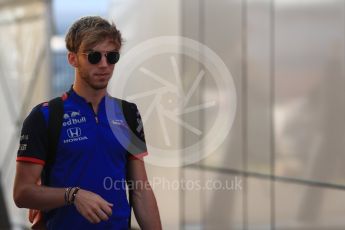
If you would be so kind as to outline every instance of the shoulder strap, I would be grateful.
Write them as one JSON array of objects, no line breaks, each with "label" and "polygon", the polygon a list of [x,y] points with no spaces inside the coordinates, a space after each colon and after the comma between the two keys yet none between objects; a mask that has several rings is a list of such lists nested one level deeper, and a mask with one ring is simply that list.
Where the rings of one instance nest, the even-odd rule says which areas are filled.
[{"label": "shoulder strap", "polygon": [[45,167],[44,184],[48,185],[49,183],[48,178],[49,180],[49,166],[50,166],[54,163],[56,156],[57,148],[61,130],[63,119],[63,111],[64,113],[63,105],[63,101],[61,97],[56,97],[48,102],[49,115],[48,122],[47,134],[48,136],[48,146],[47,150],[48,150],[47,158]]},{"label": "shoulder strap", "polygon": [[[127,101],[122,101],[122,108],[123,114],[128,126],[129,126],[131,130],[134,130],[134,126],[133,126],[135,121],[131,111],[130,103],[126,102]],[[128,192],[129,197],[128,198],[130,210],[130,214],[128,222],[128,229],[131,229],[131,225],[132,209],[132,197],[133,199],[132,191],[130,188]],[[128,161],[130,160],[127,160],[127,163],[128,164]],[[127,165],[127,168],[128,171],[128,165]],[[128,174],[128,172],[127,170],[127,174]]]},{"label": "shoulder strap", "polygon": [[135,131],[136,127],[136,117],[134,111],[133,104],[132,104],[128,102],[124,101],[123,100],[122,105],[123,114],[127,124],[132,131],[133,132]]},{"label": "shoulder strap", "polygon": [[52,99],[48,104],[49,111],[48,126],[48,141],[49,145],[48,147],[49,153],[47,159],[48,164],[50,164],[54,163],[56,155],[57,147],[61,130],[63,118],[63,102],[61,97],[59,97]]}]

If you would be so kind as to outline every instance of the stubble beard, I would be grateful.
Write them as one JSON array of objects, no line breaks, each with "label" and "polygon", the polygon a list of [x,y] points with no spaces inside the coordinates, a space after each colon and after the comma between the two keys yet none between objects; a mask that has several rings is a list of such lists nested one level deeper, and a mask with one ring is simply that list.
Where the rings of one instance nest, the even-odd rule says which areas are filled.
[{"label": "stubble beard", "polygon": [[85,83],[91,88],[94,90],[103,90],[107,88],[109,80],[103,83],[102,81],[100,84],[98,84],[93,82],[92,80],[92,76],[91,76],[88,74],[86,74],[82,72],[80,72],[81,80]]}]

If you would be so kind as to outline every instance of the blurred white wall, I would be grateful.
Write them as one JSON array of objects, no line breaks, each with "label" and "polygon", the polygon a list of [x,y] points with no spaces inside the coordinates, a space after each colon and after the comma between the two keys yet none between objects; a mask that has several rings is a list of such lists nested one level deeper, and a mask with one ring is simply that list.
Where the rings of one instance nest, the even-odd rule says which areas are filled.
[{"label": "blurred white wall", "polygon": [[[117,26],[121,31],[124,39],[124,44],[121,53],[121,58],[122,62],[125,55],[132,51],[134,47],[151,38],[155,38],[161,36],[175,36],[180,35],[181,27],[181,22],[180,11],[181,5],[180,1],[160,0],[141,1],[139,0],[117,0],[110,1],[109,18],[115,22]],[[115,96],[122,98],[129,96],[152,91],[159,86],[160,82],[150,82],[140,70],[135,69],[129,74],[130,78],[124,79],[116,66],[113,81],[110,85],[115,85],[110,92]],[[161,213],[165,213],[161,216],[164,224],[164,229],[176,229],[180,221],[179,208],[179,191],[164,189],[160,186],[156,186],[155,191]],[[159,144],[163,144],[162,148],[165,148],[163,135],[158,116],[153,111],[152,115],[147,114],[147,109],[152,101],[152,96],[134,101],[138,104],[142,117],[150,119],[145,124],[145,130],[146,140],[151,143]],[[142,67],[157,74],[163,79],[168,81],[172,76],[172,72],[169,68],[169,57],[153,58],[145,58],[143,52],[138,52],[142,60],[151,60],[138,66],[138,68]],[[178,180],[180,169],[175,167],[162,167],[158,164],[147,164],[147,170],[152,182],[156,176],[170,181]],[[169,148],[179,149],[180,141],[180,129],[176,126],[167,124],[168,139],[173,143]],[[127,82],[124,95],[120,95],[116,88],[117,81],[123,81]],[[159,151],[154,151],[149,147],[149,153],[151,156],[159,154]],[[180,63],[179,57],[176,63]],[[132,225],[137,226],[137,224]]]},{"label": "blurred white wall", "polygon": [[2,109],[0,123],[0,155],[2,183],[7,200],[8,210],[12,218],[11,220],[14,226],[19,226],[27,223],[27,210],[16,208],[13,201],[12,194],[15,166],[16,153],[18,148],[20,130],[23,119],[33,107],[35,105],[45,100],[49,97],[50,87],[50,60],[49,37],[52,29],[48,15],[50,11],[48,2],[42,1],[26,1],[0,1],[0,32],[1,30],[0,43],[1,50],[0,59],[0,105]]},{"label": "blurred white wall", "polygon": [[[231,73],[237,92],[237,108],[234,124],[222,144],[200,163],[184,168],[159,167],[148,163],[150,178],[163,177],[170,181],[179,180],[205,181],[209,180],[225,182],[240,179],[243,186],[241,191],[215,191],[156,189],[157,196],[165,229],[342,229],[345,225],[341,215],[344,211],[344,171],[341,166],[344,146],[344,50],[345,6],[342,0],[321,1],[317,0],[295,1],[278,0],[272,1],[265,0],[167,1],[136,1],[112,0],[108,16],[115,21],[125,37],[124,55],[137,45],[153,38],[170,35],[190,38],[213,50],[224,62]],[[187,58],[180,58],[177,63],[182,66],[183,86],[187,89],[192,82],[193,74],[203,68]],[[202,111],[183,121],[206,130],[213,121],[206,111]],[[181,160],[186,153],[183,149],[191,141],[200,139],[181,127],[172,131],[180,141]],[[145,124],[149,142],[154,143],[158,140],[157,133],[163,135],[159,121]],[[205,80],[198,87],[196,102],[215,92],[211,80]],[[152,66],[159,73],[170,70],[162,55],[141,64]],[[137,84],[136,92],[149,84],[141,71],[133,72],[130,84]],[[172,80],[170,74],[160,74],[166,81]],[[149,106],[144,103],[140,105],[143,111]],[[132,65],[139,65],[134,56]],[[204,50],[200,47],[201,56]]]}]

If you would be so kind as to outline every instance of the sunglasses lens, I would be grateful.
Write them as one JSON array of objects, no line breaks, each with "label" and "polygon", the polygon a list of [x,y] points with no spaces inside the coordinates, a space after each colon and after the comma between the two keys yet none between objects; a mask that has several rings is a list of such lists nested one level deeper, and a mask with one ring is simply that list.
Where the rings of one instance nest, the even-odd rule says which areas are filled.
[{"label": "sunglasses lens", "polygon": [[107,55],[107,60],[109,64],[114,64],[118,62],[120,56],[119,52],[108,52]]},{"label": "sunglasses lens", "polygon": [[99,52],[90,52],[88,55],[88,61],[92,64],[96,64],[101,60],[102,56],[103,55]]}]

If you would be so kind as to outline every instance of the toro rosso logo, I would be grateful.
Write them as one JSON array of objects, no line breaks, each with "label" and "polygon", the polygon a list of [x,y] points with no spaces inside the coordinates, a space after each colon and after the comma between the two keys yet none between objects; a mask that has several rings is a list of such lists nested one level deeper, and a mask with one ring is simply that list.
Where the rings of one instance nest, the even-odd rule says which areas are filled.
[{"label": "toro rosso logo", "polygon": [[68,119],[73,118],[79,116],[80,116],[80,111],[69,111],[64,114],[64,119]]}]

